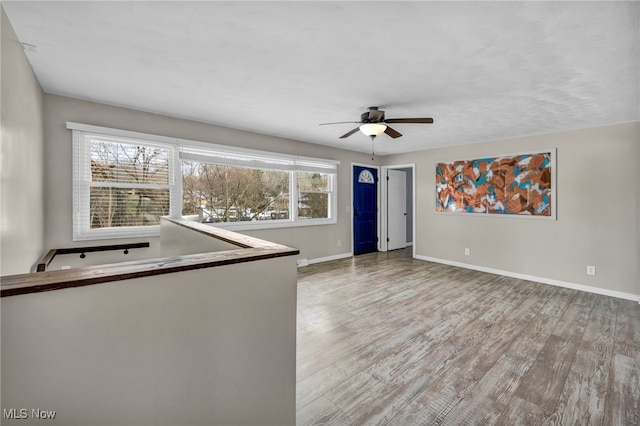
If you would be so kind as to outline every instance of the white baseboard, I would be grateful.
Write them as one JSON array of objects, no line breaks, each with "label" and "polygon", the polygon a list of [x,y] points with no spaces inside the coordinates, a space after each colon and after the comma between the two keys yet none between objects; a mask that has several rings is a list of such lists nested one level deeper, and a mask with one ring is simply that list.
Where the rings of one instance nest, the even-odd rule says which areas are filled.
[{"label": "white baseboard", "polygon": [[350,257],[354,255],[351,253],[344,253],[340,254],[318,258],[310,259],[302,258],[304,259],[298,259],[297,262],[298,267],[301,267],[313,264],[337,260]]},{"label": "white baseboard", "polygon": [[635,301],[640,303],[640,295],[605,289],[552,279],[528,275],[470,264],[442,259],[419,255],[415,254],[414,258],[427,261],[480,271],[509,277],[531,281],[562,287],[613,297]]}]

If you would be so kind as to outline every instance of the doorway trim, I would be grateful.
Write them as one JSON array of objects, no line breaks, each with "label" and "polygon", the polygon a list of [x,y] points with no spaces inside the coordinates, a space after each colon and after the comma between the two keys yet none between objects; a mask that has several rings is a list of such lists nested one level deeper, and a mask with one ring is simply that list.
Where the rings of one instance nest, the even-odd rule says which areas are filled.
[{"label": "doorway trim", "polygon": [[354,256],[354,230],[353,226],[354,216],[353,208],[354,202],[354,167],[356,166],[369,168],[377,170],[378,182],[376,182],[377,202],[377,219],[376,217],[377,225],[377,240],[378,238],[377,249],[382,252],[381,245],[383,238],[381,238],[381,209],[381,187],[380,183],[381,173],[381,166],[356,162],[351,162],[350,171],[350,204],[348,208],[350,228],[351,250],[351,256]]},{"label": "doorway trim", "polygon": [[[416,253],[416,172],[415,163],[410,163],[408,164],[402,164],[383,166],[382,165],[379,180],[384,179],[383,183],[386,182],[387,172],[388,170],[399,169],[411,169],[412,173],[412,190],[410,195],[412,202],[412,240],[411,244],[412,250],[412,257],[415,257]],[[381,207],[379,210],[380,221],[379,225],[380,233],[379,241],[380,245],[379,251],[388,251],[388,247],[386,239],[387,231],[387,224],[388,216],[387,212],[388,206],[388,201],[387,192],[381,189],[383,185],[379,185],[378,190],[380,195]]]}]

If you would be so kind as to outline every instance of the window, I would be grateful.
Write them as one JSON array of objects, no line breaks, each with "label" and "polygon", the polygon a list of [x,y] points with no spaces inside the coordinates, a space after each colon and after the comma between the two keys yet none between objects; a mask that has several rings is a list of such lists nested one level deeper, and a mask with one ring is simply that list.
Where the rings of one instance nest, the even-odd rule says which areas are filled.
[{"label": "window", "polygon": [[337,210],[335,188],[337,161],[305,158],[126,131],[68,122],[67,127],[73,130],[74,174],[74,196],[73,239],[78,240],[159,235],[159,218],[165,215],[182,216],[197,221],[235,229],[250,229],[335,223]]},{"label": "window", "polygon": [[335,161],[313,159],[184,141],[179,152],[182,162],[182,214],[190,219],[236,229],[264,228],[332,223],[336,223],[335,194],[335,180],[337,165]]},{"label": "window", "polygon": [[330,198],[332,186],[332,175],[327,173],[309,172],[297,172],[298,206],[298,219],[326,219],[330,217]]},{"label": "window", "polygon": [[75,129],[73,133],[74,173],[74,195],[73,240],[80,240],[140,236],[159,235],[160,217],[171,214],[171,203],[172,193],[176,191],[174,179],[174,145],[84,131]]},{"label": "window", "polygon": [[208,223],[231,222],[242,222],[264,220],[278,220],[290,218],[289,173],[281,171],[245,168],[241,167],[212,164],[193,161],[182,161],[183,200],[182,215],[192,219]]}]

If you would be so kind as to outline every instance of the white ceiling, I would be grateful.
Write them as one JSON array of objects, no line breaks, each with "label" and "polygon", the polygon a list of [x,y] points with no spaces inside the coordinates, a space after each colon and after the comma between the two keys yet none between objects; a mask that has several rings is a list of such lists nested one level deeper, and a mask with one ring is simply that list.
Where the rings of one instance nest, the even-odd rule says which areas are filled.
[{"label": "white ceiling", "polygon": [[394,140],[384,134],[375,140],[377,154],[395,153],[639,120],[640,2],[337,2],[329,1],[315,2],[27,2],[3,1],[3,6],[21,42],[37,46],[36,52],[26,53],[45,92],[85,99],[368,153],[371,147],[369,139],[359,132],[347,139],[337,139],[356,125],[317,126],[322,122],[357,120],[367,106],[376,105],[387,111],[386,117],[434,117],[434,125],[402,124],[392,125],[405,136]]}]

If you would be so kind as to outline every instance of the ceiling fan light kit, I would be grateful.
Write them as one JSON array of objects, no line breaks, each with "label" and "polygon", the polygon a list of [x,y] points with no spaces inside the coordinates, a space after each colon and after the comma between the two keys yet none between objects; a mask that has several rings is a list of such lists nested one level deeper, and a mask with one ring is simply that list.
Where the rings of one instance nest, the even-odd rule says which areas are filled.
[{"label": "ceiling fan light kit", "polygon": [[386,124],[374,123],[366,123],[359,126],[359,130],[364,134],[372,138],[372,139],[381,134],[384,133],[387,128]]}]

